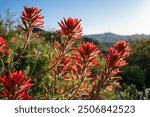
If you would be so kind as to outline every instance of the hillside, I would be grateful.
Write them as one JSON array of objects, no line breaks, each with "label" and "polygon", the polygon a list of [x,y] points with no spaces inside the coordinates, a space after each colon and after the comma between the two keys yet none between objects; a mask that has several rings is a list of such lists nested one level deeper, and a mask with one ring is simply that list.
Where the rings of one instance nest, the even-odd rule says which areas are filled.
[{"label": "hillside", "polygon": [[86,37],[91,38],[98,41],[98,42],[103,43],[113,43],[120,40],[127,40],[127,42],[130,38],[132,41],[139,40],[147,38],[150,38],[150,35],[141,34],[127,35],[119,35],[112,33],[108,32],[108,33],[99,34],[85,35],[82,37]]}]

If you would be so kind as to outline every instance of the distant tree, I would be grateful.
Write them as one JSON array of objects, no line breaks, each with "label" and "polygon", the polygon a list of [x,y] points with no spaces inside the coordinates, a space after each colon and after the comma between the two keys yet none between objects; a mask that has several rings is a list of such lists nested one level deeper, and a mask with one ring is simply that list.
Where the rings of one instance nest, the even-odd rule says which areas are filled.
[{"label": "distant tree", "polygon": [[124,69],[124,73],[122,75],[123,81],[127,83],[131,83],[135,84],[137,88],[141,90],[142,89],[146,87],[149,88],[150,86],[150,39],[145,39],[137,41],[132,44],[132,53],[130,57],[128,57],[128,67],[125,67]]},{"label": "distant tree", "polygon": [[9,31],[13,31],[15,23],[16,23],[15,14],[14,13],[9,10],[11,9],[7,9],[5,12],[4,22],[5,20],[4,24],[7,30]]}]

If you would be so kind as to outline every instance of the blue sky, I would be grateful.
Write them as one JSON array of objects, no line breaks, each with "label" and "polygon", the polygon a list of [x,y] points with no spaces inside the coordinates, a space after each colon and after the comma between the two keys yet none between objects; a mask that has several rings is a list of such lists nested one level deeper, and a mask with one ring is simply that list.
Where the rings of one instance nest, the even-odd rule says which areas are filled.
[{"label": "blue sky", "polygon": [[20,17],[24,5],[37,7],[41,9],[42,9],[42,15],[44,15],[45,27],[47,29],[53,29],[53,28],[57,29],[59,28],[57,22],[61,20],[64,16],[65,18],[70,17],[74,17],[82,19],[82,25],[84,32],[84,34],[95,34],[99,33],[112,32],[117,34],[121,34],[125,35],[130,34],[140,33],[150,34],[150,0],[0,0],[0,6],[1,4],[0,13],[3,17],[4,15],[4,11],[8,8],[18,16],[16,17]]}]

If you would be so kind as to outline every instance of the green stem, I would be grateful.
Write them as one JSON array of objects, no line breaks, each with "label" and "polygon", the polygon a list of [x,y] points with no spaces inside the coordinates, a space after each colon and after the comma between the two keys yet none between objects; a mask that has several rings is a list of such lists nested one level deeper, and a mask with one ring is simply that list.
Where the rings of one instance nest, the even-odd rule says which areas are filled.
[{"label": "green stem", "polygon": [[4,71],[5,67],[4,69],[4,63],[2,59],[0,59],[1,63],[2,63],[2,67],[0,73],[0,74]]},{"label": "green stem", "polygon": [[21,58],[21,57],[23,54],[30,40],[30,37],[32,33],[32,28],[33,27],[29,28],[28,33],[27,31],[25,42],[23,47],[21,51],[18,55],[16,59],[16,62],[13,62],[13,63],[10,68],[6,69],[5,70],[2,74],[3,75],[9,71],[17,65]]},{"label": "green stem", "polygon": [[[38,59],[36,59],[36,61],[33,67],[31,74],[28,76],[31,77],[35,69],[35,67],[37,63]],[[38,57],[37,56],[37,58],[38,58]]]}]

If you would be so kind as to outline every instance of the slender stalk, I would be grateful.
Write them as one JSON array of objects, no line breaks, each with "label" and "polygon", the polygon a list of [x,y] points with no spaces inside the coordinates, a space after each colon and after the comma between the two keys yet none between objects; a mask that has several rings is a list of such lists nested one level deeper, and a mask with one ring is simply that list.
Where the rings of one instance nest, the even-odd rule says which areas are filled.
[{"label": "slender stalk", "polygon": [[104,74],[105,78],[104,76],[103,81],[99,80],[96,88],[96,93],[94,94],[93,92],[93,95],[91,95],[90,99],[95,99],[99,96],[101,92],[103,87],[108,80],[110,76],[111,72],[111,70],[110,68],[107,72],[107,69],[105,65],[104,72]]},{"label": "slender stalk", "polygon": [[33,76],[34,77],[38,76],[39,75],[43,74],[51,70],[58,64],[59,64],[59,63],[62,58],[63,57],[69,52],[66,50],[68,46],[67,46],[69,41],[68,40],[70,39],[66,39],[65,43],[64,41],[64,46],[62,51],[61,52],[59,57],[58,58],[58,59],[54,65],[46,70],[39,73]]},{"label": "slender stalk", "polygon": [[79,89],[81,85],[84,80],[81,80],[81,81],[76,89],[73,93],[69,98],[70,101],[75,95]]},{"label": "slender stalk", "polygon": [[16,62],[13,63],[11,67],[5,70],[4,71],[1,75],[3,75],[9,71],[16,66],[19,62],[21,58],[21,57],[23,54],[30,40],[30,37],[32,33],[32,28],[29,28],[29,30],[27,32],[24,45],[21,51],[18,55],[16,59]]},{"label": "slender stalk", "polygon": [[78,85],[74,92],[73,93],[69,98],[70,101],[73,97],[74,99],[74,97],[78,91],[81,85],[86,77],[86,70],[87,64],[86,66],[87,63],[85,61],[85,64],[83,68],[82,75],[82,77],[81,78],[77,77],[80,79],[81,79],[81,81]]},{"label": "slender stalk", "polygon": [[30,29],[27,31],[25,42],[23,47],[21,51],[18,55],[16,59],[17,64],[20,60],[21,58],[21,57],[23,54],[30,40],[30,37],[32,33],[32,28],[28,28]]},{"label": "slender stalk", "polygon": [[35,69],[38,59],[38,58],[37,56],[36,62],[35,62],[32,70],[30,75],[28,76],[31,77]]}]

